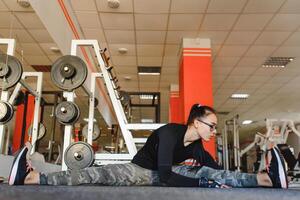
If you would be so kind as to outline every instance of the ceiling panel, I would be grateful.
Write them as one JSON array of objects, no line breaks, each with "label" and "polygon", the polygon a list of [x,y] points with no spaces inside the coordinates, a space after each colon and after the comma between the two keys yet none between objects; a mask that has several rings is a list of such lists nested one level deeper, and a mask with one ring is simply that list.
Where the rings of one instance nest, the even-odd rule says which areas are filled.
[{"label": "ceiling panel", "polygon": [[274,16],[271,14],[243,14],[241,15],[240,15],[234,27],[234,30],[244,30],[242,31],[249,30],[262,30],[271,19]]},{"label": "ceiling panel", "polygon": [[197,36],[197,37],[204,38],[209,38],[211,40],[211,44],[214,45],[223,44],[224,41],[227,36],[228,36],[229,32],[230,31],[200,31],[198,35]]},{"label": "ceiling panel", "polygon": [[284,31],[292,31],[296,30],[299,27],[300,23],[300,19],[299,21],[300,15],[300,14],[278,14],[274,16],[272,20],[268,25],[266,28],[266,30]]},{"label": "ceiling panel", "polygon": [[198,30],[200,27],[203,17],[203,15],[201,14],[170,14],[168,28],[168,30],[181,30],[185,31],[192,30]]},{"label": "ceiling panel", "polygon": [[133,20],[133,14],[127,14],[123,13],[119,14],[113,13],[101,13],[100,15],[102,23],[104,29],[108,29],[127,30],[132,30],[134,29]]},{"label": "ceiling panel", "polygon": [[134,65],[130,66],[115,66],[114,70],[115,69],[117,73],[121,75],[122,74],[132,74],[137,75],[137,67]]},{"label": "ceiling panel", "polygon": [[242,9],[247,1],[245,0],[228,0],[224,1],[216,0],[211,0],[209,3],[208,10],[207,8],[207,13],[240,13]]},{"label": "ceiling panel", "polygon": [[253,43],[256,38],[257,38],[260,33],[261,32],[251,31],[232,31],[229,35],[224,44],[227,45],[247,45]]},{"label": "ceiling panel", "polygon": [[292,32],[286,32],[264,31],[255,42],[255,44],[260,45],[279,45],[285,41],[291,33]]},{"label": "ceiling panel", "polygon": [[111,43],[117,44],[124,43],[128,43],[128,44],[136,42],[135,41],[135,36],[134,31],[115,30],[114,30],[105,30],[105,35],[108,42]]},{"label": "ceiling panel", "polygon": [[282,7],[281,8],[279,12],[282,13],[300,13],[300,1],[296,0],[286,0]]},{"label": "ceiling panel", "polygon": [[27,62],[31,65],[51,65],[52,63],[48,57],[44,56],[37,56],[33,55],[30,55],[26,56],[26,58]]},{"label": "ceiling panel", "polygon": [[163,50],[164,46],[162,45],[137,45],[137,55],[140,56],[154,56],[152,57],[158,56],[162,56],[163,52]]},{"label": "ceiling panel", "polygon": [[77,11],[76,14],[78,22],[79,20],[80,25],[83,29],[86,28],[101,28],[101,23],[100,25],[99,17],[97,12],[89,11]]},{"label": "ceiling panel", "polygon": [[183,37],[192,38],[196,37],[197,36],[197,32],[195,31],[169,31],[167,32],[167,36],[166,43],[169,44],[181,44],[182,40]]},{"label": "ceiling panel", "polygon": [[249,0],[244,10],[245,13],[273,13],[279,10],[280,6],[281,7],[285,0],[262,0],[264,1],[258,0]]},{"label": "ceiling panel", "polygon": [[136,40],[137,44],[163,44],[165,40],[166,31],[136,31]]},{"label": "ceiling panel", "polygon": [[134,11],[138,13],[168,13],[170,5],[170,0],[154,0],[148,1],[150,0],[133,0],[134,7]]},{"label": "ceiling panel", "polygon": [[21,52],[21,50],[24,56],[31,55],[36,55],[40,56],[41,55],[45,55],[45,54],[37,43],[19,43],[16,45],[16,49]]},{"label": "ceiling panel", "polygon": [[[6,38],[15,38],[17,42],[26,43],[33,43],[34,41],[33,37],[24,29],[0,29],[0,35]],[[0,14],[1,16],[1,12]]]},{"label": "ceiling panel", "polygon": [[73,8],[74,9],[78,11],[97,11],[95,1],[93,0],[83,0],[85,1],[79,0],[71,0],[70,2]]},{"label": "ceiling panel", "polygon": [[166,56],[179,56],[180,46],[181,45],[165,45],[164,54]]},{"label": "ceiling panel", "polygon": [[9,29],[9,30],[17,28],[18,29],[22,29],[23,27],[17,18],[10,12],[2,12],[1,10],[0,15],[0,28],[3,29]]},{"label": "ceiling panel", "polygon": [[45,28],[41,21],[40,20],[35,13],[21,12],[16,12],[15,15],[22,24],[28,29],[43,29]]},{"label": "ceiling panel", "polygon": [[27,31],[29,31],[29,32],[38,43],[52,43],[54,42],[50,35],[49,34],[46,29],[31,29]]},{"label": "ceiling panel", "polygon": [[0,2],[0,9],[1,13],[3,11],[9,11],[5,4],[1,1]]},{"label": "ceiling panel", "polygon": [[241,56],[245,53],[248,48],[247,44],[246,46],[230,45],[225,45],[227,46],[223,46],[220,51],[219,50],[218,56],[222,56],[237,57]]},{"label": "ceiling panel", "polygon": [[276,48],[277,50],[277,46],[270,46],[258,45],[254,45],[250,47],[245,55],[245,56],[250,57],[255,57],[266,56],[266,57],[271,55],[275,50]]},{"label": "ceiling panel", "polygon": [[136,56],[114,56],[112,59],[112,63],[116,66],[120,66],[124,65],[126,66],[130,65],[134,65],[138,64],[136,62]]},{"label": "ceiling panel", "polygon": [[179,0],[172,0],[171,3],[171,13],[204,13],[204,12],[206,9],[208,4],[208,0],[189,0],[185,1]]},{"label": "ceiling panel", "polygon": [[237,14],[206,14],[205,16],[202,24],[201,27],[202,30],[230,30],[238,16]]},{"label": "ceiling panel", "polygon": [[84,28],[83,31],[83,33],[85,37],[85,39],[95,39],[100,43],[105,42],[106,40],[104,33],[102,29],[88,28]]},{"label": "ceiling panel", "polygon": [[290,36],[286,41],[285,41],[283,45],[290,46],[299,46],[300,44],[300,32],[295,32],[291,35]]},{"label": "ceiling panel", "polygon": [[135,19],[135,26],[136,30],[166,30],[167,28],[168,15],[166,14],[136,14],[134,15]]},{"label": "ceiling panel", "polygon": [[153,57],[147,56],[149,57],[142,57],[140,56],[136,59],[138,59],[138,65],[141,66],[161,66],[162,64],[162,57]]}]

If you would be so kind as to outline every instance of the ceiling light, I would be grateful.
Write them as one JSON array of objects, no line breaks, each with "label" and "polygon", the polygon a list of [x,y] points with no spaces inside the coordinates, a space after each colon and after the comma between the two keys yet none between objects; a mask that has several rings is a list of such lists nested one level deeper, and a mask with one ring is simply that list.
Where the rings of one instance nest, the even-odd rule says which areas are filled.
[{"label": "ceiling light", "polygon": [[124,76],[124,79],[127,81],[131,80],[131,76]]},{"label": "ceiling light", "polygon": [[137,73],[140,75],[160,75],[160,73],[152,73],[142,72]]},{"label": "ceiling light", "polygon": [[138,74],[141,75],[160,75],[161,71],[161,67],[155,66],[138,66]]},{"label": "ceiling light", "polygon": [[[154,95],[139,95],[140,99],[143,100],[152,100],[154,97]],[[155,94],[155,99],[157,99],[157,97]]]},{"label": "ceiling light", "polygon": [[107,3],[108,1],[108,6],[113,9],[115,9],[119,7],[120,5],[120,1],[118,0],[108,0]]},{"label": "ceiling light", "polygon": [[128,49],[126,48],[119,48],[118,51],[120,54],[124,54],[128,52]]},{"label": "ceiling light", "polygon": [[236,99],[247,99],[249,96],[249,94],[241,94],[235,93],[237,94],[233,94],[232,93],[231,98]]},{"label": "ceiling light", "polygon": [[245,120],[241,123],[244,125],[247,125],[253,123],[253,121],[251,120]]},{"label": "ceiling light", "polygon": [[141,123],[153,123],[155,121],[152,119],[141,119]]},{"label": "ceiling light", "polygon": [[269,57],[262,65],[262,67],[271,68],[283,68],[292,61],[295,59],[292,57]]}]

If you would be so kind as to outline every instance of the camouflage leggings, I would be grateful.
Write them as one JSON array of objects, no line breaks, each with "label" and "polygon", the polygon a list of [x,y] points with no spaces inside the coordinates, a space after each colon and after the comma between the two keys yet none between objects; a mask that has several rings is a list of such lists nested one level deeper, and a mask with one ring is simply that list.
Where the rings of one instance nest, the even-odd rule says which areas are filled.
[{"label": "camouflage leggings", "polygon": [[[116,186],[128,186],[133,185],[137,186],[144,185],[162,185],[159,180],[158,172],[146,169],[132,163],[127,163],[125,164],[112,164],[99,167],[94,167],[86,168],[82,170],[70,170],[58,172],[51,173],[47,175],[42,174],[40,177],[41,184],[54,185],[71,185],[90,184],[94,184]],[[203,166],[204,167],[178,166],[174,166],[172,170],[174,172],[188,177],[195,178],[206,177],[206,178],[218,181],[223,184],[226,184],[233,187],[258,187],[257,183],[256,174],[251,174],[227,171],[223,170],[218,170]]]}]

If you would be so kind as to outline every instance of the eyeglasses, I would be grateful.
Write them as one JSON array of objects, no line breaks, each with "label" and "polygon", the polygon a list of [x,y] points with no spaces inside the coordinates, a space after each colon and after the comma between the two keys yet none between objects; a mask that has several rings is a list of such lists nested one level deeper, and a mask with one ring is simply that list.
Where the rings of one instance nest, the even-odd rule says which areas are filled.
[{"label": "eyeglasses", "polygon": [[200,122],[201,122],[206,125],[210,127],[210,131],[214,131],[218,128],[217,127],[216,125],[205,122],[199,119],[196,120]]}]

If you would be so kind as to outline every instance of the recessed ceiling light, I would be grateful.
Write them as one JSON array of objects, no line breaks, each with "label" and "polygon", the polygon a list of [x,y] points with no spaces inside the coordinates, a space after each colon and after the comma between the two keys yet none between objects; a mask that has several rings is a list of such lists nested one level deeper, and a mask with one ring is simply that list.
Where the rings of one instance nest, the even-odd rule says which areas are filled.
[{"label": "recessed ceiling light", "polygon": [[249,94],[245,94],[239,93],[241,94],[237,93],[236,94],[232,94],[231,97],[231,98],[236,99],[247,99],[249,96]]},{"label": "recessed ceiling light", "polygon": [[253,123],[253,121],[251,120],[245,120],[241,123],[244,125],[247,125]]},{"label": "recessed ceiling light", "polygon": [[160,75],[161,69],[161,67],[155,66],[138,66],[138,74],[141,75]]},{"label": "recessed ceiling light", "polygon": [[152,119],[141,119],[141,123],[153,123],[155,121]]},{"label": "recessed ceiling light", "polygon": [[154,99],[152,98],[157,99],[157,98],[156,94],[154,98],[154,95],[139,95],[140,99],[143,100],[150,100]]},{"label": "recessed ceiling light", "polygon": [[294,57],[269,57],[262,65],[262,67],[271,68],[283,68],[292,61],[294,60]]}]

